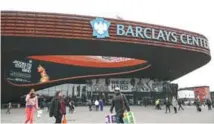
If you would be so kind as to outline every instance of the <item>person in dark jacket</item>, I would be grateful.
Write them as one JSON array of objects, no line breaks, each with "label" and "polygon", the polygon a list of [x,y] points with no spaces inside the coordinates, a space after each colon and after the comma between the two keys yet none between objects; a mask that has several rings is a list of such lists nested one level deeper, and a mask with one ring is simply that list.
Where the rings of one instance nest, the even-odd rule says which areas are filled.
[{"label": "person in dark jacket", "polygon": [[73,101],[70,101],[68,105],[69,107],[69,113],[73,113],[75,109],[75,106]]},{"label": "person in dark jacket", "polygon": [[184,109],[182,106],[182,100],[180,100],[182,99],[178,100],[178,104],[179,106],[178,110],[182,109],[183,111]]},{"label": "person in dark jacket", "polygon": [[92,100],[90,98],[88,101],[89,111],[92,111]]},{"label": "person in dark jacket", "polygon": [[197,98],[196,98],[194,103],[195,103],[196,108],[198,112],[201,112],[201,106],[200,108],[201,105],[200,100]]},{"label": "person in dark jacket", "polygon": [[166,112],[165,112],[166,114],[168,109],[170,114],[170,106],[171,104],[169,100],[167,99],[169,98],[166,98],[165,103],[166,108]]},{"label": "person in dark jacket", "polygon": [[99,102],[100,110],[101,111],[103,111],[104,105],[102,98]]},{"label": "person in dark jacket", "polygon": [[211,110],[211,106],[212,104],[210,99],[208,99],[207,98],[206,103],[208,107],[208,110]]},{"label": "person in dark jacket", "polygon": [[54,116],[56,120],[55,124],[56,123],[61,123],[62,119],[63,116],[66,115],[66,105],[65,101],[62,96],[62,92],[61,91],[57,91],[55,96],[52,100],[50,104],[50,107],[49,116],[52,117]]},{"label": "person in dark jacket", "polygon": [[214,109],[214,98],[212,101],[212,106]]},{"label": "person in dark jacket", "polygon": [[115,108],[117,119],[117,123],[124,123],[123,120],[123,114],[125,111],[126,109],[129,113],[130,109],[129,104],[124,94],[121,93],[119,88],[117,86],[115,89],[115,95],[112,101],[112,106],[111,104],[110,112],[112,113],[114,106]]}]

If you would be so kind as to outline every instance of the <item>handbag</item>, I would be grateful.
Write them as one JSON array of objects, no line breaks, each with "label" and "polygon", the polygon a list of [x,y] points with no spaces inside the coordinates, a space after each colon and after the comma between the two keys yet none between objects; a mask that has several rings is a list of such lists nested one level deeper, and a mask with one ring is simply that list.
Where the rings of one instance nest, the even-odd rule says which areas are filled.
[{"label": "handbag", "polygon": [[125,112],[124,115],[123,119],[124,123],[125,124],[135,124],[135,120],[134,113],[132,112]]},{"label": "handbag", "polygon": [[67,120],[65,114],[63,117],[62,124],[67,124]]},{"label": "handbag", "polygon": [[38,110],[37,113],[37,118],[40,118],[42,115],[43,111],[42,110]]}]

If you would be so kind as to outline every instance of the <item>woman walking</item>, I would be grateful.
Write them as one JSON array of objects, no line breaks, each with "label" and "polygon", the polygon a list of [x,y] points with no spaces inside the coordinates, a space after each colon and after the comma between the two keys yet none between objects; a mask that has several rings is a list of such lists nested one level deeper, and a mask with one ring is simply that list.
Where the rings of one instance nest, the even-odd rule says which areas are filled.
[{"label": "woman walking", "polygon": [[25,124],[29,122],[30,122],[30,124],[34,123],[33,122],[34,115],[35,111],[35,109],[39,109],[38,104],[38,99],[37,97],[34,89],[30,89],[32,90],[28,93],[30,94],[27,94],[26,99],[26,109],[25,107],[26,117]]},{"label": "woman walking", "polygon": [[64,116],[65,118],[66,112],[66,106],[64,98],[62,97],[62,93],[61,91],[57,91],[55,96],[52,100],[50,104],[50,109],[49,113],[50,117],[53,117],[54,116],[56,120],[55,123],[61,123],[62,121],[62,117]]}]

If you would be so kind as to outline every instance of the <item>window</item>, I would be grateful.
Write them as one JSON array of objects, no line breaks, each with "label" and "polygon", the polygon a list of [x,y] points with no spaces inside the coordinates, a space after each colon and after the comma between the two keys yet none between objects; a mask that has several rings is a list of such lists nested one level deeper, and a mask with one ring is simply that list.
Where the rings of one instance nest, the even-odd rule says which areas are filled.
[{"label": "window", "polygon": [[67,91],[69,89],[68,84],[63,84],[62,86],[61,84],[62,90],[66,90]]},{"label": "window", "polygon": [[49,91],[45,89],[46,90],[43,90],[41,95],[49,95]]},{"label": "window", "polygon": [[62,92],[62,96],[63,95],[67,96],[67,91],[63,90]]},{"label": "window", "polygon": [[61,85],[57,85],[59,86],[56,86],[56,91],[61,91],[62,89],[61,90]]},{"label": "window", "polygon": [[42,93],[42,91],[40,90],[35,92],[37,93],[35,94],[37,94],[41,95]]},{"label": "window", "polygon": [[52,87],[50,87],[49,90],[51,90],[56,91],[56,87],[54,86]]},{"label": "window", "polygon": [[50,90],[49,92],[49,96],[55,96],[56,91],[54,90]]}]

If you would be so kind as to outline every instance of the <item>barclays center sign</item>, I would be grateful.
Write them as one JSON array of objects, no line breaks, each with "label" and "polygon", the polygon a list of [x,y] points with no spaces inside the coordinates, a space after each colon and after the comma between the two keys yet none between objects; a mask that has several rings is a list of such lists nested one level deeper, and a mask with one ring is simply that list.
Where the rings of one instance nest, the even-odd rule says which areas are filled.
[{"label": "barclays center sign", "polygon": [[[179,33],[178,33],[174,31],[170,31],[157,29],[145,27],[128,25],[120,24],[116,24],[116,35],[122,37],[126,37],[139,38],[147,40],[158,41],[166,42],[179,43],[179,42],[184,45],[188,45],[200,47],[209,49],[209,47],[207,39],[203,37],[190,35],[191,34]],[[97,38],[109,38],[111,34],[109,33],[109,29],[111,24],[110,22],[102,18],[96,18],[90,22],[93,29],[93,36]]]}]

